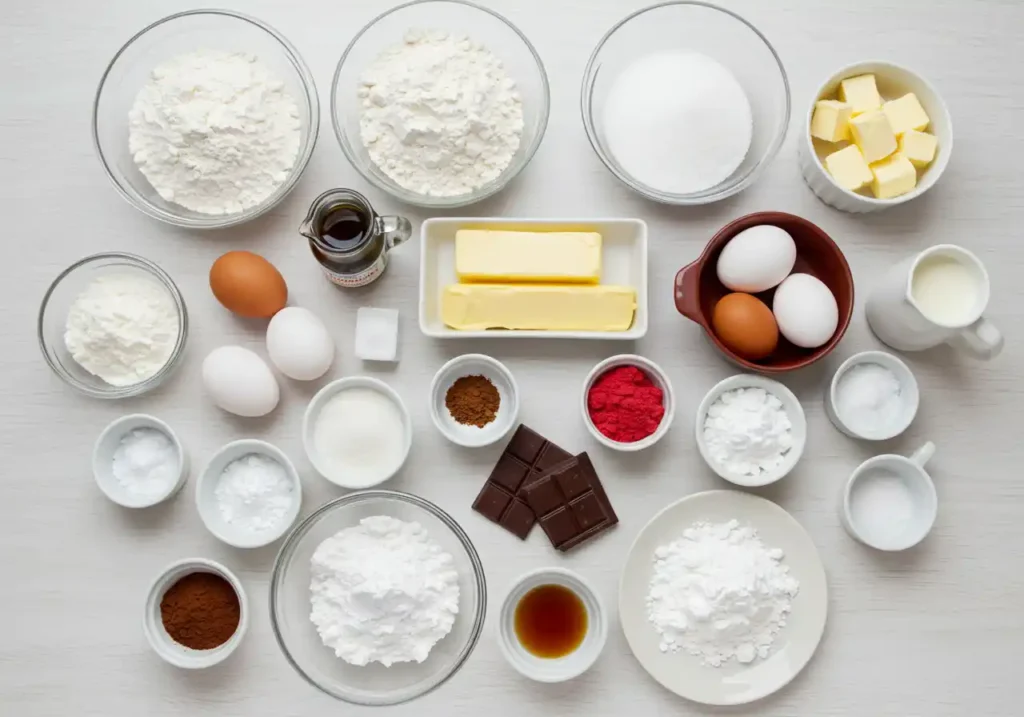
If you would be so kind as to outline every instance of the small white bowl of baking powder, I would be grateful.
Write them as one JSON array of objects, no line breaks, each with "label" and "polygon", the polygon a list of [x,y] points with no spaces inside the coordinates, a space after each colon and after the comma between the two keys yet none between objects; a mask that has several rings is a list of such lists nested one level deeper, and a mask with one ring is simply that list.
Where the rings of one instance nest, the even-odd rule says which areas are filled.
[{"label": "small white bowl of baking powder", "polygon": [[188,472],[188,460],[182,444],[172,429],[160,419],[144,414],[131,414],[119,418],[106,427],[95,443],[92,460],[94,479],[101,490],[112,502],[127,508],[144,508],[156,505],[174,496],[185,484]]},{"label": "small white bowl of baking powder", "polygon": [[284,452],[272,444],[254,439],[244,439],[228,443],[214,454],[200,475],[196,487],[196,504],[203,523],[214,536],[229,545],[240,548],[258,548],[276,541],[292,526],[300,511],[302,499],[301,480],[293,464]]},{"label": "small white bowl of baking powder", "polygon": [[701,455],[710,467],[723,479],[742,487],[760,487],[779,481],[790,472],[802,456],[806,442],[807,428],[805,414],[797,397],[780,382],[754,374],[740,374],[725,379],[714,386],[703,399],[697,411],[695,426],[696,441]]}]

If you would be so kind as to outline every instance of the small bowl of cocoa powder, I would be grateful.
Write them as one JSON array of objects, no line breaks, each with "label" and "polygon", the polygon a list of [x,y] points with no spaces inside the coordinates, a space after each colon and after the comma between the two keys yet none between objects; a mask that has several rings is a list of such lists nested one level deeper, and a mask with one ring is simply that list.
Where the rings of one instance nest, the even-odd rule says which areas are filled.
[{"label": "small bowl of cocoa powder", "polygon": [[506,366],[494,358],[480,354],[465,354],[448,361],[435,375],[431,388],[430,399],[431,415],[439,431],[452,442],[465,447],[480,447],[489,445],[501,439],[516,424],[519,411],[518,385]]},{"label": "small bowl of cocoa powder", "polygon": [[223,565],[203,558],[191,558],[178,561],[167,567],[152,584],[147,597],[143,627],[148,641],[156,653],[170,664],[183,669],[202,669],[218,664],[234,652],[246,632],[248,624],[248,607],[246,595],[239,579]]}]

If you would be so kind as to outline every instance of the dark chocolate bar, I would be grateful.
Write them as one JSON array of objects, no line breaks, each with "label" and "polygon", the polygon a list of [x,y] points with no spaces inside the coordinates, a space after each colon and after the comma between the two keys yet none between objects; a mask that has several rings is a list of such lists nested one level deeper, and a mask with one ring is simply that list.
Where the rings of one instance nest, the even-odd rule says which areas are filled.
[{"label": "dark chocolate bar", "polygon": [[497,462],[485,484],[472,506],[475,510],[521,539],[526,538],[536,521],[534,513],[517,494],[522,487],[543,474],[551,468],[571,458],[569,453],[541,436],[525,425],[520,425]]},{"label": "dark chocolate bar", "polygon": [[567,551],[614,526],[618,520],[589,456],[585,452],[560,464],[523,486],[518,496],[525,501],[541,525],[554,547],[561,551]]}]

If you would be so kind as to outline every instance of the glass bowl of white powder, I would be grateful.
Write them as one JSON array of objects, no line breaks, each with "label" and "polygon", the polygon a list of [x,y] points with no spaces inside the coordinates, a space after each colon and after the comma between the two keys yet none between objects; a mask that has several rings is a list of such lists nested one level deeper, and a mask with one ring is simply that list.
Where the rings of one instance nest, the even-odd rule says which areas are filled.
[{"label": "glass bowl of white powder", "polygon": [[408,702],[441,686],[465,664],[481,636],[486,610],[486,584],[482,563],[466,532],[446,513],[425,499],[401,492],[374,490],[351,493],[327,503],[299,524],[287,537],[277,557],[271,578],[270,605],[272,628],[286,659],[307,682],[333,697],[354,704],[381,706]]},{"label": "glass bowl of white powder", "polygon": [[141,395],[163,383],[180,363],[188,335],[188,315],[183,297],[170,276],[156,264],[136,255],[114,252],[106,252],[85,257],[64,270],[51,284],[42,299],[37,322],[37,335],[41,350],[48,365],[64,382],[85,395],[103,399],[117,399]]},{"label": "glass bowl of white powder", "polygon": [[403,202],[424,207],[459,207],[474,203],[501,191],[530,162],[543,138],[548,121],[550,98],[548,79],[542,60],[526,36],[505,18],[490,9],[460,0],[417,0],[390,9],[367,24],[348,45],[338,64],[332,84],[331,111],[333,127],[346,157],[363,178]]},{"label": "glass bowl of white powder", "polygon": [[142,29],[115,54],[99,82],[92,114],[93,140],[106,174],[120,194],[139,210],[168,224],[195,229],[216,229],[250,221],[278,204],[295,187],[311,156],[319,131],[319,102],[312,74],[294,46],[273,28],[253,18],[225,10],[198,10],[173,14]]},{"label": "glass bowl of white powder", "polygon": [[672,205],[700,205],[720,200],[742,191],[759,177],[781,147],[790,118],[790,93],[786,71],[772,45],[751,23],[727,9],[696,1],[662,3],[631,14],[608,31],[592,53],[584,74],[581,92],[581,112],[588,139],[601,161],[622,182],[648,199]]}]

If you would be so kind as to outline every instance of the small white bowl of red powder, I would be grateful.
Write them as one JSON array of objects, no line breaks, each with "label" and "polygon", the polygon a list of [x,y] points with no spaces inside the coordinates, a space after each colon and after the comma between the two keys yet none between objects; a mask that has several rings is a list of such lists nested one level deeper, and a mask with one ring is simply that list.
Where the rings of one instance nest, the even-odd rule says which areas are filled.
[{"label": "small white bowl of red powder", "polygon": [[589,373],[584,384],[581,407],[585,424],[597,441],[612,449],[628,452],[643,450],[657,443],[669,430],[675,411],[674,394],[667,374],[655,363],[638,355],[624,354],[611,357],[597,364]]}]

